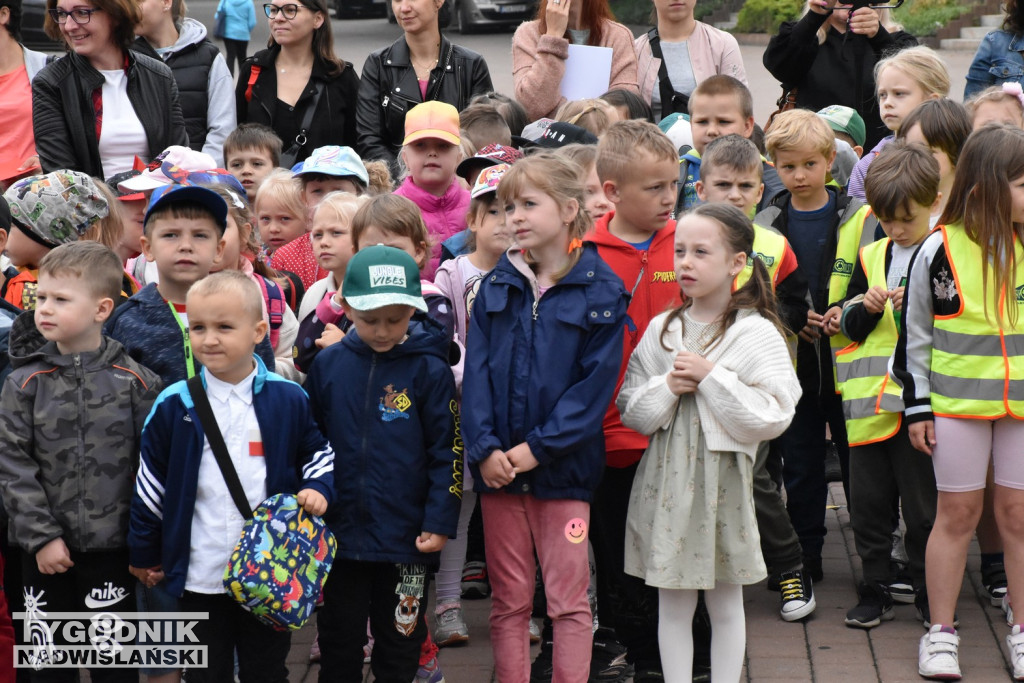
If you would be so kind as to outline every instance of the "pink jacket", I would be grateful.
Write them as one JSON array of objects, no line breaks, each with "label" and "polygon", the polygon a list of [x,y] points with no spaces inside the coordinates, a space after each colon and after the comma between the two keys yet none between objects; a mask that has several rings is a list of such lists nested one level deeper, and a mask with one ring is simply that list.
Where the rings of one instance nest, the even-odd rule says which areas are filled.
[{"label": "pink jacket", "polygon": [[443,196],[438,197],[416,186],[410,175],[394,193],[409,199],[419,207],[431,239],[430,246],[431,257],[422,272],[423,279],[432,281],[440,260],[442,242],[451,236],[467,228],[466,216],[470,202],[470,192],[460,186],[455,177]]},{"label": "pink jacket", "polygon": [[[746,74],[737,40],[730,34],[698,21],[694,30],[687,42],[692,68],[696,84],[714,75],[729,75],[747,84]],[[638,81],[641,95],[647,103],[651,102],[654,89],[657,85],[661,60],[653,57],[647,32],[635,39],[634,45],[637,62]]]},{"label": "pink jacket", "polygon": [[[565,61],[568,57],[568,39],[539,35],[538,20],[522,23],[515,33],[512,41],[514,90],[516,99],[524,106],[531,120],[554,116],[557,110],[566,100],[560,94],[560,85],[565,72]],[[609,21],[604,24],[600,46],[611,47],[613,51],[609,89],[624,89],[638,93],[636,56],[633,47],[633,35],[627,27],[618,23]]]}]

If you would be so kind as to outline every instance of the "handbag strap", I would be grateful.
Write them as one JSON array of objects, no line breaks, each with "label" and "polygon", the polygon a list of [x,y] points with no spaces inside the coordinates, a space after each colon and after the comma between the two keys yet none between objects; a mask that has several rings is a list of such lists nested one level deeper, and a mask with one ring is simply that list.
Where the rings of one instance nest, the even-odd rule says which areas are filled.
[{"label": "handbag strap", "polygon": [[300,130],[289,149],[284,153],[292,156],[293,163],[302,147],[304,147],[308,141],[307,134],[325,86],[321,80],[314,81],[314,92],[311,100],[304,113],[300,126]]},{"label": "handbag strap", "polygon": [[236,470],[232,463],[225,443],[209,402],[207,394],[203,385],[201,372],[187,380],[187,386],[202,428],[210,445],[211,450],[227,485],[231,497],[242,517],[246,519],[253,515]]},{"label": "handbag strap", "polygon": [[453,45],[449,42],[448,50],[446,55],[445,62],[440,75],[433,88],[432,93],[427,99],[430,100],[436,99],[440,91],[441,85],[444,79],[445,75],[449,70],[453,51]]},{"label": "handbag strap", "polygon": [[666,63],[660,45],[660,37],[656,26],[649,30],[647,34],[653,58],[659,59],[658,84],[662,110],[662,119],[675,112],[672,101],[677,97],[684,98],[688,101],[688,97],[675,91],[668,73]]}]

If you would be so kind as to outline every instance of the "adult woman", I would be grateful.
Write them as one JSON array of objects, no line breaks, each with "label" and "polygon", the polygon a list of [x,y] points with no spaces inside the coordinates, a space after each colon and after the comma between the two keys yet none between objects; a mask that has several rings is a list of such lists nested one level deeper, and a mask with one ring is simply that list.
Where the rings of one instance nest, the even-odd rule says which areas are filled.
[{"label": "adult woman", "polygon": [[642,97],[651,105],[659,120],[674,112],[687,113],[688,96],[699,83],[710,76],[723,74],[731,76],[746,84],[746,75],[738,43],[732,35],[694,19],[695,0],[654,0],[657,26],[634,41],[637,58],[638,83]]},{"label": "adult woman", "polygon": [[326,0],[274,0],[263,6],[270,25],[268,47],[249,58],[240,70],[236,92],[237,122],[260,123],[271,127],[283,141],[281,165],[286,167],[303,160],[316,148],[326,145],[353,146],[357,137],[354,107],[359,87],[359,79],[351,65],[335,56]]},{"label": "adult woman", "polygon": [[33,124],[37,150],[44,173],[61,168],[78,170],[95,177],[108,177],[132,168],[136,156],[148,162],[170,145],[187,145],[187,136],[179,104],[177,88],[171,70],[160,61],[129,51],[140,16],[137,0],[48,0],[44,29],[51,38],[64,41],[71,51],[45,68],[33,80]]},{"label": "adult woman", "polygon": [[[20,44],[21,34],[22,0],[0,0],[0,75],[0,91],[5,95],[0,100],[0,169],[10,172],[19,167],[31,167],[37,162],[31,119],[32,105],[31,82],[39,71],[45,66],[47,59],[45,54],[26,49]],[[9,179],[0,176],[0,184]]]},{"label": "adult woman", "polygon": [[1024,5],[1016,0],[1006,0],[1003,28],[989,32],[980,44],[966,76],[964,101],[988,87],[1008,82],[1024,83]]},{"label": "adult woman", "polygon": [[917,39],[890,22],[888,11],[863,7],[851,13],[848,5],[837,4],[836,0],[809,0],[807,13],[798,21],[783,23],[777,35],[773,36],[763,55],[763,64],[772,75],[781,82],[785,91],[796,90],[796,106],[816,111],[830,105],[843,105],[856,109],[865,121],[867,134],[864,150],[873,149],[879,140],[890,133],[882,123],[876,98],[873,70],[877,61],[888,54],[917,44]]},{"label": "adult woman", "polygon": [[366,160],[385,160],[394,166],[404,137],[405,113],[417,104],[430,100],[446,102],[459,110],[464,109],[475,95],[493,90],[487,64],[481,55],[452,43],[439,32],[438,13],[445,0],[391,0],[394,14],[404,34],[390,46],[369,54],[363,67],[358,106],[359,153]]},{"label": "adult woman", "polygon": [[623,25],[615,22],[607,0],[541,0],[536,19],[521,25],[515,33],[512,41],[513,57],[513,73],[515,97],[522,103],[532,120],[554,116],[557,110],[567,100],[560,94],[560,85],[564,76],[569,44],[611,47],[613,51],[608,89],[626,89],[638,93],[636,55],[634,50],[632,33]]},{"label": "adult woman", "polygon": [[141,53],[163,61],[172,69],[176,82],[190,147],[208,154],[223,166],[222,150],[224,140],[236,126],[236,118],[233,79],[224,59],[215,45],[207,37],[207,29],[201,22],[184,16],[185,4],[183,0],[140,0],[142,19],[136,28],[137,39],[133,48]]}]

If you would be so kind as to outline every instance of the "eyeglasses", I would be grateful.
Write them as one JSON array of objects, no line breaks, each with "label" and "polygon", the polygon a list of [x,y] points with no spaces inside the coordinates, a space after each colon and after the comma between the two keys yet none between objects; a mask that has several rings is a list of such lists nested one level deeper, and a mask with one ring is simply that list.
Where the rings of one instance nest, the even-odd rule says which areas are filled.
[{"label": "eyeglasses", "polygon": [[298,12],[303,6],[296,4],[289,4],[281,6],[277,6],[269,3],[263,5],[266,16],[271,19],[275,18],[279,13],[283,13],[284,17],[288,20],[294,19]]},{"label": "eyeglasses", "polygon": [[48,10],[49,15],[56,24],[61,25],[65,24],[66,20],[70,16],[75,24],[80,25],[84,25],[89,23],[93,13],[103,11],[99,8],[77,8],[69,12],[57,8]]}]

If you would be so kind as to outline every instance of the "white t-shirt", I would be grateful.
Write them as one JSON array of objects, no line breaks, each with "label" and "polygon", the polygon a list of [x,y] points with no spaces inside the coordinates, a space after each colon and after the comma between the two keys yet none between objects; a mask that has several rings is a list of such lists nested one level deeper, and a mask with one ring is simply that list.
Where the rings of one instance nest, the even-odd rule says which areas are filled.
[{"label": "white t-shirt", "polygon": [[127,95],[127,75],[123,69],[99,71],[104,77],[104,83],[101,90],[103,114],[99,144],[99,153],[105,177],[133,169],[135,155],[146,160],[149,154],[149,147],[146,133]]},{"label": "white t-shirt", "polygon": [[893,290],[906,284],[906,278],[913,255],[915,254],[919,245],[914,245],[907,247],[903,247],[893,242],[892,246],[890,266],[887,275],[887,288]]}]

